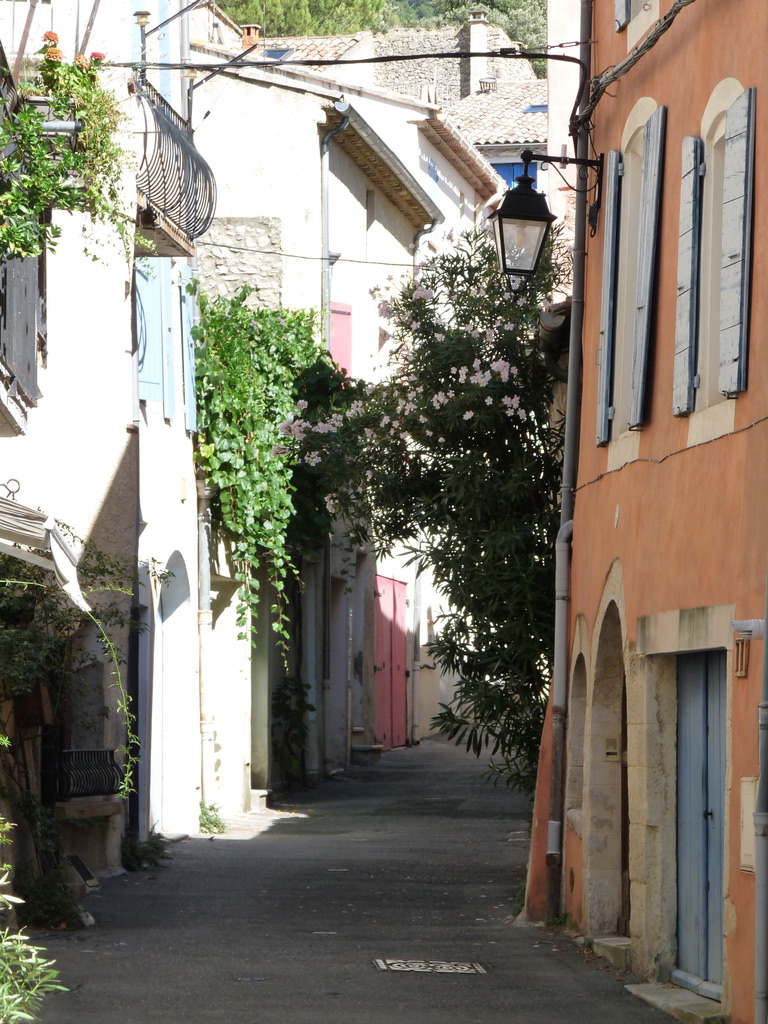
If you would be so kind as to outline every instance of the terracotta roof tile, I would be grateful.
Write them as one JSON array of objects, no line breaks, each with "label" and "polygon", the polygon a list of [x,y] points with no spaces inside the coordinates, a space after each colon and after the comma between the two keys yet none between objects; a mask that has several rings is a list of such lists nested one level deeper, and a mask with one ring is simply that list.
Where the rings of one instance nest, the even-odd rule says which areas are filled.
[{"label": "terracotta roof tile", "polygon": [[[497,91],[476,93],[463,99],[445,113],[456,127],[476,145],[512,145],[545,142],[547,138],[547,83],[544,79],[517,83],[498,82]],[[545,109],[531,110],[532,106]]]},{"label": "terracotta roof tile", "polygon": [[307,37],[298,36],[288,37],[265,37],[263,41],[265,50],[292,50],[287,60],[335,60],[340,58],[363,38],[360,33],[352,35],[321,36]]}]

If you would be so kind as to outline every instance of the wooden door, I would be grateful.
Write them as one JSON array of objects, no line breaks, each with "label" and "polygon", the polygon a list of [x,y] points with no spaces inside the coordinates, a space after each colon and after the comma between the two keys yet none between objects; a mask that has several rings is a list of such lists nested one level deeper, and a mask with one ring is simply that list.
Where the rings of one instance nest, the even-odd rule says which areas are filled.
[{"label": "wooden door", "polygon": [[[678,901],[678,942],[677,971],[673,972],[673,980],[688,987],[697,987],[703,994],[716,995],[722,979],[723,938],[722,933],[725,755],[726,715],[726,663],[724,651],[710,651],[678,657],[677,850]],[[712,991],[704,993],[701,981],[710,984]]]}]

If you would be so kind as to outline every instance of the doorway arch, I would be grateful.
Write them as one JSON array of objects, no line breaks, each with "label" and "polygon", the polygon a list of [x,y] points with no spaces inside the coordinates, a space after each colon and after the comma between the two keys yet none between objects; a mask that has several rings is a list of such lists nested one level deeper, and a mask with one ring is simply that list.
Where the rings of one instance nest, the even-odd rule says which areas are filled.
[{"label": "doorway arch", "polygon": [[629,830],[626,750],[626,683],[621,617],[615,601],[610,601],[603,616],[595,656],[592,698],[585,727],[585,773],[583,827],[584,857],[585,930],[592,935],[628,934],[629,928],[629,877],[628,864]]}]

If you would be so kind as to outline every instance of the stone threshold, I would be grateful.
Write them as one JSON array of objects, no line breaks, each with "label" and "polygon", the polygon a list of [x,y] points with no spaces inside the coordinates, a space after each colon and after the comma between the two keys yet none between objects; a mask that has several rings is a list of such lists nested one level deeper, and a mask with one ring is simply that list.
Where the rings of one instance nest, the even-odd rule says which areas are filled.
[{"label": "stone threshold", "polygon": [[723,1012],[721,1003],[703,997],[698,994],[671,984],[649,983],[625,985],[627,991],[685,1024],[726,1024],[727,1018]]},{"label": "stone threshold", "polygon": [[[645,982],[625,985],[628,992],[685,1024],[726,1024],[727,1018],[719,1001],[705,997],[698,993],[672,984]],[[631,939],[623,936],[604,936],[591,939],[591,946],[594,952],[605,959],[621,972],[631,972]]]}]

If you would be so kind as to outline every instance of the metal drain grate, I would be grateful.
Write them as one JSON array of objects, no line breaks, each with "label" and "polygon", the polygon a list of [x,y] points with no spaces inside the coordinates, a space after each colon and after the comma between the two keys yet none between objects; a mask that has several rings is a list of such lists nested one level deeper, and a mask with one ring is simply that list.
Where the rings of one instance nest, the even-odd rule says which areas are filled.
[{"label": "metal drain grate", "polygon": [[471,962],[451,962],[435,960],[375,959],[373,962],[377,969],[383,971],[392,971],[430,973],[487,974],[485,970],[480,964]]}]

